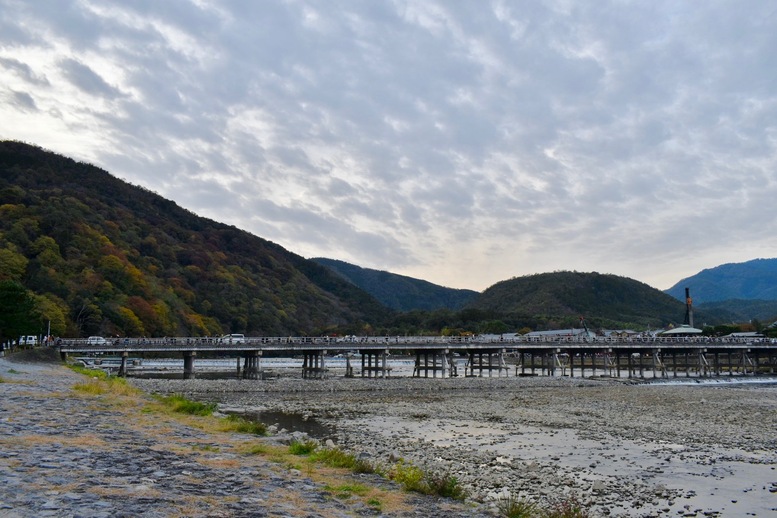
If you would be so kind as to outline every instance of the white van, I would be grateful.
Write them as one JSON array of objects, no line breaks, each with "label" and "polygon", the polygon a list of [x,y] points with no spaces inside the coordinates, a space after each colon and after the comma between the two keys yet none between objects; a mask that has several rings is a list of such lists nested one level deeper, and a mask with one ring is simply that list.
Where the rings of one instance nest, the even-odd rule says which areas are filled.
[{"label": "white van", "polygon": [[23,346],[35,346],[38,344],[38,340],[37,336],[29,335],[24,335],[19,337],[18,345]]},{"label": "white van", "polygon": [[231,344],[236,344],[245,343],[245,336],[242,334],[228,334],[230,335],[225,335],[221,337],[222,343]]}]

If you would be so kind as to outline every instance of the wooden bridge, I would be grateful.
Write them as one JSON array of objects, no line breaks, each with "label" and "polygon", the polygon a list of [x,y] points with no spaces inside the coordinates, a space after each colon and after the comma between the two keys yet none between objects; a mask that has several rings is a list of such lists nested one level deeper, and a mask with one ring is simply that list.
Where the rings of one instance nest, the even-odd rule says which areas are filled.
[{"label": "wooden bridge", "polygon": [[645,377],[649,371],[653,377],[741,375],[774,374],[777,366],[777,340],[764,338],[650,337],[624,339],[580,336],[544,337],[430,337],[424,336],[354,337],[249,337],[237,339],[209,337],[121,338],[97,345],[90,344],[87,339],[61,339],[55,344],[64,360],[70,354],[116,354],[122,357],[119,375],[127,373],[127,358],[148,353],[182,354],[184,361],[183,379],[195,378],[195,360],[198,355],[229,354],[242,359],[241,378],[260,379],[262,371],[261,358],[265,352],[286,357],[303,356],[302,378],[322,378],[328,376],[327,356],[346,353],[346,377],[355,375],[350,357],[361,357],[361,377],[390,377],[391,371],[387,358],[393,354],[408,354],[415,357],[413,377],[447,377],[460,375],[455,357],[466,357],[465,376],[520,375],[580,376]]}]

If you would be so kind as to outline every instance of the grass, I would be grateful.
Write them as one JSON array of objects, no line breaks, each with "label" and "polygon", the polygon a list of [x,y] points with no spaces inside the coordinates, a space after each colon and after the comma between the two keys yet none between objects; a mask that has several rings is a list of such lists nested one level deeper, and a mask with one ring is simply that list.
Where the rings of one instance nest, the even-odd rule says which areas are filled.
[{"label": "grass", "polygon": [[447,473],[443,474],[428,473],[413,465],[401,460],[389,470],[388,477],[401,485],[405,490],[419,493],[427,495],[434,495],[457,500],[463,500],[467,497],[464,489],[459,483],[456,477]]},{"label": "grass", "polygon": [[109,375],[101,370],[89,369],[78,366],[70,366],[73,370],[89,377],[86,382],[74,384],[73,389],[79,392],[94,395],[101,395],[106,394],[114,396],[129,396],[133,397],[141,394],[141,391],[131,386],[125,378],[118,377]]},{"label": "grass", "polygon": [[539,516],[539,509],[537,504],[518,498],[511,494],[500,498],[496,502],[496,506],[499,516],[506,518],[531,518]]},{"label": "grass", "polygon": [[265,424],[257,421],[250,420],[238,415],[232,414],[224,418],[224,426],[223,431],[230,432],[243,433],[260,436],[264,436],[267,435],[267,428]]},{"label": "grass", "polygon": [[369,492],[369,488],[363,484],[355,483],[347,483],[335,486],[325,485],[325,490],[334,494],[335,498],[346,500],[350,498],[354,495],[364,496]]},{"label": "grass", "polygon": [[548,508],[542,508],[539,504],[511,495],[499,498],[496,502],[496,509],[500,516],[506,518],[590,518],[591,514],[573,497],[554,501],[548,504]]},{"label": "grass", "polygon": [[299,441],[295,440],[290,443],[289,448],[289,453],[300,456],[310,455],[314,451],[315,451],[318,445],[315,441],[307,440],[309,441]]},{"label": "grass", "polygon": [[204,403],[190,400],[179,394],[174,394],[167,396],[157,396],[156,399],[168,407],[174,412],[188,415],[204,417],[211,416],[215,410],[217,405],[214,403]]}]

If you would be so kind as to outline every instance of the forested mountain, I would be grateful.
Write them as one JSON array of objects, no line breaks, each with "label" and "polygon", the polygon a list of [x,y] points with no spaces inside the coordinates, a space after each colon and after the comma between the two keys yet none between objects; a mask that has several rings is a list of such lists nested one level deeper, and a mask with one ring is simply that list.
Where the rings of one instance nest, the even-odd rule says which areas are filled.
[{"label": "forested mountain", "polygon": [[552,329],[579,325],[579,317],[584,316],[591,327],[621,328],[663,327],[670,323],[683,323],[685,311],[684,304],[670,296],[643,283],[628,278],[605,274],[562,271],[524,276],[500,282],[486,289],[468,308],[495,313],[514,321],[523,321],[532,329]]},{"label": "forested mountain", "polygon": [[741,263],[730,263],[703,270],[697,274],[682,280],[665,292],[680,300],[685,300],[685,288],[689,287],[694,303],[701,303],[723,301],[734,299],[749,300],[777,300],[777,258],[773,259],[757,259]]},{"label": "forested mountain", "polygon": [[777,320],[777,300],[754,300],[731,299],[723,301],[707,302],[697,304],[694,300],[694,310],[708,316],[714,324],[722,323],[744,323],[754,321],[759,321],[765,324],[769,324]]},{"label": "forested mountain", "polygon": [[372,295],[383,304],[393,309],[401,311],[446,309],[459,309],[476,298],[480,294],[472,290],[448,288],[433,284],[427,281],[379,270],[364,268],[342,261],[324,258],[314,258],[313,261],[328,267],[341,276]]},{"label": "forested mountain", "polygon": [[[32,293],[38,328],[27,331],[31,334],[43,333],[50,320],[52,334],[65,336],[110,335],[150,336],[215,335],[230,332],[258,335],[319,334],[337,325],[360,333],[381,322],[390,312],[370,295],[319,264],[292,253],[275,244],[238,229],[196,215],[150,191],[129,184],[92,165],[80,163],[27,144],[7,141],[0,143],[0,292],[0,302],[15,298],[21,285]],[[0,335],[13,336],[6,330],[0,329]]]}]

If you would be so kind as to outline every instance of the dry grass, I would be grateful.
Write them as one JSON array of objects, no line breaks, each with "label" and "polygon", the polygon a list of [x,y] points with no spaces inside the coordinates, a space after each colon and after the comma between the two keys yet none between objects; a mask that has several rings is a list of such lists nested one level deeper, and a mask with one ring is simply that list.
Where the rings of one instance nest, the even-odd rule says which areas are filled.
[{"label": "dry grass", "polygon": [[64,446],[73,447],[102,448],[109,449],[112,444],[106,442],[100,437],[90,434],[74,436],[65,436],[61,435],[55,436],[30,434],[19,436],[0,438],[0,446],[12,446],[17,448],[22,447],[33,448],[40,445],[61,444]]},{"label": "dry grass", "polygon": [[[120,421],[140,437],[153,434],[155,443],[152,449],[184,455],[193,455],[192,459],[202,465],[221,470],[235,470],[244,465],[255,463],[266,466],[267,461],[274,464],[274,470],[286,476],[291,467],[297,468],[316,483],[332,488],[332,496],[348,494],[348,501],[361,501],[381,513],[399,513],[411,510],[407,495],[400,490],[385,490],[357,481],[350,469],[328,467],[312,461],[304,464],[301,458],[288,452],[287,448],[274,446],[263,442],[259,439],[247,442],[244,434],[233,433],[234,427],[226,419],[209,415],[202,416],[179,413],[163,401],[149,397],[119,378],[94,376],[74,386],[74,392],[61,397],[78,397],[84,399],[92,410],[101,411],[107,406],[124,415]],[[225,508],[223,499],[217,502],[201,496],[191,495],[176,503],[181,516],[203,515],[203,509],[209,509],[216,514]],[[60,436],[48,438],[53,441],[107,448],[114,447],[95,436],[67,439]],[[198,430],[206,437],[181,438],[175,432],[182,426]],[[289,503],[299,499],[295,492],[285,492],[272,496],[280,502]],[[295,507],[303,509],[309,505],[300,499]],[[237,458],[225,458],[224,453],[238,454]],[[300,509],[300,516],[309,515]],[[195,479],[194,483],[200,484],[205,482]],[[358,487],[358,491],[345,490]],[[117,491],[117,496],[125,493]]]}]

